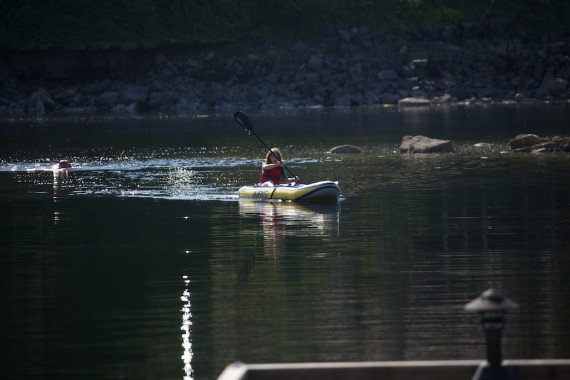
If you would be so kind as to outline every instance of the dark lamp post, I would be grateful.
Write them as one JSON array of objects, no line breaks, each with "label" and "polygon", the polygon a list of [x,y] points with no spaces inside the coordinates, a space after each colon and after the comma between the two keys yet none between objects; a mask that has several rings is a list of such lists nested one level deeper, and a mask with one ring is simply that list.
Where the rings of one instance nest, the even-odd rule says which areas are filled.
[{"label": "dark lamp post", "polygon": [[465,310],[477,312],[481,314],[481,323],[486,339],[486,351],[487,361],[481,364],[474,375],[473,380],[511,380],[515,378],[511,370],[507,367],[502,366],[502,362],[501,333],[505,325],[505,312],[517,309],[518,305],[514,302],[493,289],[489,289],[481,294],[479,297],[465,305]]}]

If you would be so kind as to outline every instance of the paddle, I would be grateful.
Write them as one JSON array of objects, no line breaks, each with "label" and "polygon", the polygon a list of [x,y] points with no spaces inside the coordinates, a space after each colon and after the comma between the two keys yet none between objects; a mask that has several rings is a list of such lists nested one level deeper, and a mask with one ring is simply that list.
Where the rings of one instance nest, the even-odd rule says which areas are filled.
[{"label": "paddle", "polygon": [[300,184],[300,181],[298,177],[294,175],[292,171],[284,164],[278,156],[273,153],[271,149],[261,138],[255,131],[252,123],[248,117],[241,111],[234,112],[234,118],[238,124],[255,135],[258,139],[269,151],[279,162],[289,173],[291,176],[297,179]]}]

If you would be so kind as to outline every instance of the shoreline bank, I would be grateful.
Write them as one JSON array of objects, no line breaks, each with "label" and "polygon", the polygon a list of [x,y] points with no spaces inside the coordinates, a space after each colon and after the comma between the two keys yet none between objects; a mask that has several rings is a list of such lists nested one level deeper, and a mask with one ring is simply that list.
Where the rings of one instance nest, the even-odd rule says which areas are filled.
[{"label": "shoreline bank", "polygon": [[521,32],[506,35],[507,25],[489,23],[460,28],[447,28],[417,33],[381,33],[362,28],[347,30],[331,30],[318,40],[297,42],[287,47],[268,41],[252,41],[206,49],[166,48],[143,52],[84,52],[75,54],[56,52],[34,53],[34,57],[3,53],[8,58],[1,67],[0,118],[85,115],[186,115],[234,111],[238,109],[250,111],[265,111],[328,107],[388,106],[412,107],[423,106],[508,103],[555,103],[568,104],[570,99],[570,33],[542,36],[531,36]]}]

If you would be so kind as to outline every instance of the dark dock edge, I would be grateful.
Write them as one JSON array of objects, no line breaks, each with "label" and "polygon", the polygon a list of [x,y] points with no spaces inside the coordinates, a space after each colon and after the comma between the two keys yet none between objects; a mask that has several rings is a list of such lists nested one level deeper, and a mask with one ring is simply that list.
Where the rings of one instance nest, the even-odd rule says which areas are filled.
[{"label": "dark dock edge", "polygon": [[[452,361],[386,361],[364,362],[310,363],[254,364],[246,364],[239,362],[228,365],[218,378],[218,380],[288,380],[328,379],[335,380],[351,379],[366,380],[370,379],[383,380],[400,380],[429,379],[448,380],[472,379],[479,366],[486,366],[488,362],[477,360]],[[518,380],[535,380],[570,379],[570,359],[538,359],[534,360],[503,360],[503,367],[509,368]]]}]

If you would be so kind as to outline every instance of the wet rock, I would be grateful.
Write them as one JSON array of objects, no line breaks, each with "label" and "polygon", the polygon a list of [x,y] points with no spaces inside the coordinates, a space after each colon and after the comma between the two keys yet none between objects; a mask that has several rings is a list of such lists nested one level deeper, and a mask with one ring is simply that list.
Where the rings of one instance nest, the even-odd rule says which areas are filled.
[{"label": "wet rock", "polygon": [[543,139],[538,136],[534,134],[518,134],[515,138],[510,140],[509,142],[511,149],[516,150],[516,149],[527,148],[540,143],[544,141]]},{"label": "wet rock", "polygon": [[433,97],[431,102],[434,104],[445,104],[451,102],[452,98],[453,97],[449,94],[445,94],[441,96],[437,96]]},{"label": "wet rock", "polygon": [[556,137],[551,140],[537,144],[531,147],[530,148],[530,152],[535,153],[540,153],[563,152],[570,152],[570,137]]},{"label": "wet rock", "polygon": [[513,143],[511,146],[513,152],[527,152],[536,153],[559,152],[570,152],[570,137],[557,136],[552,138],[541,138],[535,135],[519,135],[510,141],[520,141],[520,146],[515,144],[519,148],[513,148]]},{"label": "wet rock", "polygon": [[444,140],[436,139],[420,135],[415,136],[404,136],[400,145],[399,149],[400,153],[444,153],[453,152],[453,143],[449,140]]},{"label": "wet rock", "polygon": [[430,106],[431,103],[429,99],[416,97],[407,97],[409,98],[404,98],[399,100],[398,102],[398,106],[401,107],[422,107]]},{"label": "wet rock", "polygon": [[327,153],[350,154],[359,153],[362,153],[362,149],[356,146],[350,145],[344,144],[346,145],[342,145],[331,148]]}]

